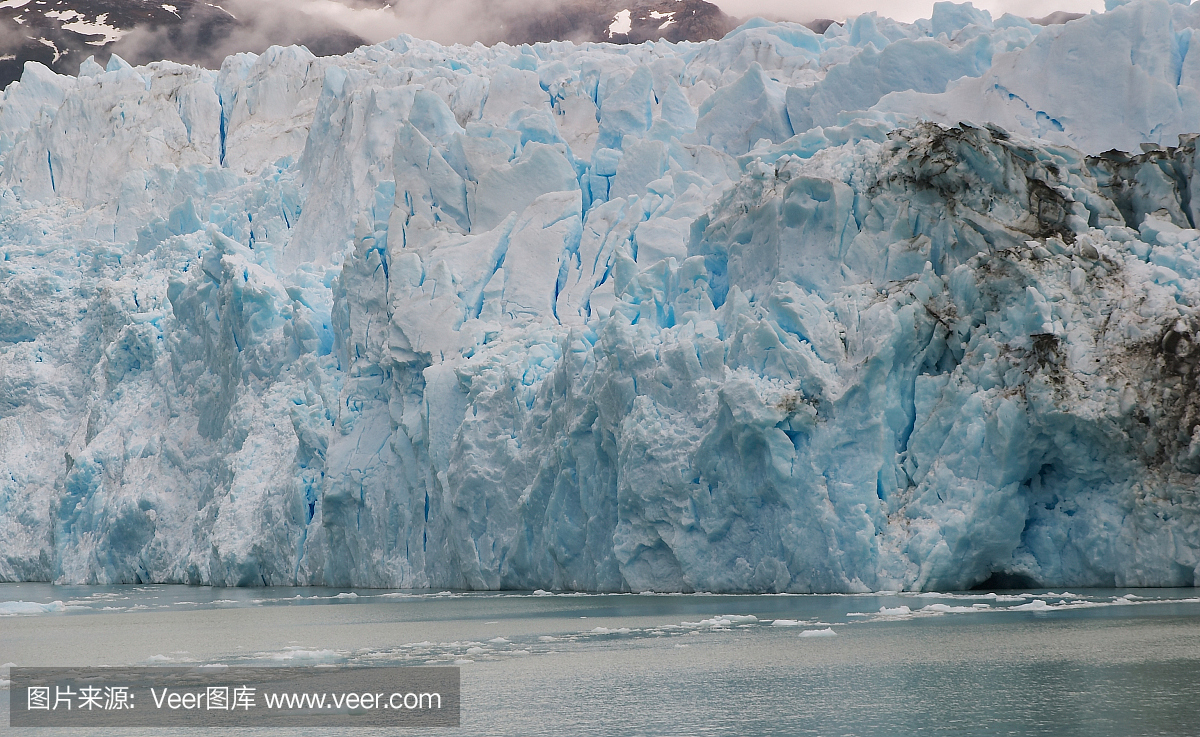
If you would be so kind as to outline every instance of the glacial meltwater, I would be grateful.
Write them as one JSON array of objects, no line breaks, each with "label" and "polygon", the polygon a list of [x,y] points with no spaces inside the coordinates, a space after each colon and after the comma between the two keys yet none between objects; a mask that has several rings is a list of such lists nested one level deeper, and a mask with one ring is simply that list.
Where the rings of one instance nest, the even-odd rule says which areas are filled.
[{"label": "glacial meltwater", "polygon": [[[1076,735],[1088,737],[1195,734],[1200,718],[1200,600],[1195,589],[1036,591],[847,595],[594,595],[533,592],[466,593],[296,588],[228,589],[174,586],[63,587],[28,583],[0,585],[0,663],[19,666],[180,665],[458,665],[462,673],[461,728],[426,730],[447,735]],[[288,729],[287,734],[383,734],[373,729]],[[0,675],[0,701],[6,728],[10,681]],[[275,735],[285,729],[226,729],[229,734]],[[119,734],[160,734],[162,730],[126,730]]]}]

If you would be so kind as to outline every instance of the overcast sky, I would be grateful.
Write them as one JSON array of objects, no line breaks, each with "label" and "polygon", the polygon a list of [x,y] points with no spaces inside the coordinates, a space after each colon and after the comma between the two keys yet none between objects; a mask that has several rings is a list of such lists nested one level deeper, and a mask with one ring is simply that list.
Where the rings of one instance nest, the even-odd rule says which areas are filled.
[{"label": "overcast sky", "polygon": [[[934,0],[710,0],[734,17],[744,17],[758,14],[778,16],[802,21],[817,18],[831,18],[837,20],[867,12],[876,11],[881,15],[908,22],[931,15]],[[1087,13],[1092,10],[1104,12],[1104,0],[974,0],[974,7],[988,10],[995,19],[1006,12],[1025,17],[1043,17],[1055,11]]]}]

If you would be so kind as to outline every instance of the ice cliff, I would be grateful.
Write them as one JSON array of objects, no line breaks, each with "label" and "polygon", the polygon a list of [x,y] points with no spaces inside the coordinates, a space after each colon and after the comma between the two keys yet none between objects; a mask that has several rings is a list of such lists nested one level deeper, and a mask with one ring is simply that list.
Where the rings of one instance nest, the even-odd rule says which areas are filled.
[{"label": "ice cliff", "polygon": [[969,588],[998,573],[1049,586],[1193,585],[1200,566],[1200,243],[1196,132],[1200,132],[1200,55],[1189,52],[1200,6],[1142,0],[1048,29],[946,2],[914,25],[866,15],[817,35],[802,26],[751,21],[718,42],[446,47],[406,37],[336,58],[317,58],[296,47],[228,58],[219,72],[167,63],[85,62],[75,78],[31,64],[0,100],[0,580],[682,591],[844,591]]}]

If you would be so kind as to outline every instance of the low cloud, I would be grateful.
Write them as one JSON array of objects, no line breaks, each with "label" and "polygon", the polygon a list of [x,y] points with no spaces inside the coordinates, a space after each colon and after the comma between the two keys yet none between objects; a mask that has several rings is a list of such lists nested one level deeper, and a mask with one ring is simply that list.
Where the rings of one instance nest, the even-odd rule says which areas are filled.
[{"label": "low cloud", "polygon": [[0,56],[13,53],[29,42],[29,40],[24,32],[18,27],[10,26],[6,24],[0,24]]},{"label": "low cloud", "polygon": [[[217,68],[226,56],[243,51],[261,52],[271,45],[303,44],[319,55],[346,53],[361,44],[377,43],[404,33],[448,44],[528,40],[554,29],[571,27],[571,16],[579,15],[598,4],[593,0],[399,0],[386,4],[386,0],[222,0],[219,7],[198,1],[188,12],[184,23],[167,27],[139,26],[109,48],[134,64],[165,58]],[[933,0],[838,0],[713,0],[726,14],[738,18],[760,16],[805,22],[820,18],[842,19],[871,11],[907,22],[931,15]],[[1007,11],[1024,16],[1041,16],[1049,12],[1044,0],[976,0],[975,6],[989,10],[995,18]],[[1103,0],[1059,0],[1051,9],[1072,12],[1103,10]],[[6,40],[0,32],[0,49]]]},{"label": "low cloud", "polygon": [[164,58],[186,63],[194,63],[217,69],[226,56],[244,51],[261,52],[271,45],[304,44],[318,54],[344,53],[367,41],[339,25],[297,11],[284,2],[241,0],[225,3],[220,7],[199,3],[183,11],[183,22],[166,25],[142,25],[127,33],[107,49],[133,63],[138,64]]},{"label": "low cloud", "polygon": [[323,23],[335,24],[375,44],[404,33],[445,43],[493,43],[504,37],[505,26],[537,14],[554,10],[558,6],[577,4],[562,0],[403,0],[392,7],[372,7],[334,0],[254,0],[259,4],[292,8]]},{"label": "low cloud", "polygon": [[448,44],[482,42],[488,45],[512,37],[513,25],[526,25],[558,6],[573,5],[561,0],[403,0],[396,6],[381,6],[350,0],[226,0],[219,8],[198,3],[180,24],[169,26],[141,26],[130,32],[112,46],[111,51],[136,64],[163,58],[215,68],[230,54],[247,51],[260,53],[271,45],[303,44],[317,55],[345,53],[362,44],[374,44],[404,34]]},{"label": "low cloud", "polygon": [[[827,0],[710,0],[731,16],[744,18],[756,15],[805,22],[818,18],[840,20],[874,11],[880,15],[907,22],[930,17],[935,0],[841,0],[834,2]],[[1044,0],[973,0],[974,7],[988,10],[995,19],[1006,12],[1023,17],[1042,17],[1053,11],[1087,13],[1093,10],[1104,12],[1104,0],[1058,0],[1050,5]]]}]

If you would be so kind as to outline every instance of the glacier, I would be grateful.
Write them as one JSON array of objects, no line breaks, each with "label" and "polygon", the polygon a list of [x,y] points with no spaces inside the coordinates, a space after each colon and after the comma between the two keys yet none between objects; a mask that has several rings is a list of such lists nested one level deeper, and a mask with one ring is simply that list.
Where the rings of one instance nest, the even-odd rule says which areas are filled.
[{"label": "glacier", "polygon": [[447,47],[405,36],[340,57],[317,58],[299,46],[229,57],[218,71],[164,62],[134,68],[117,57],[62,77],[33,62],[0,99],[0,580],[611,591],[846,592],[972,588],[1000,576],[1046,586],[1194,586],[1200,567],[1200,160],[1200,55],[1189,53],[1200,4],[1110,0],[1108,11],[1049,28],[947,2],[913,25],[865,14],[818,35],[801,25],[752,20],[717,42]]}]

